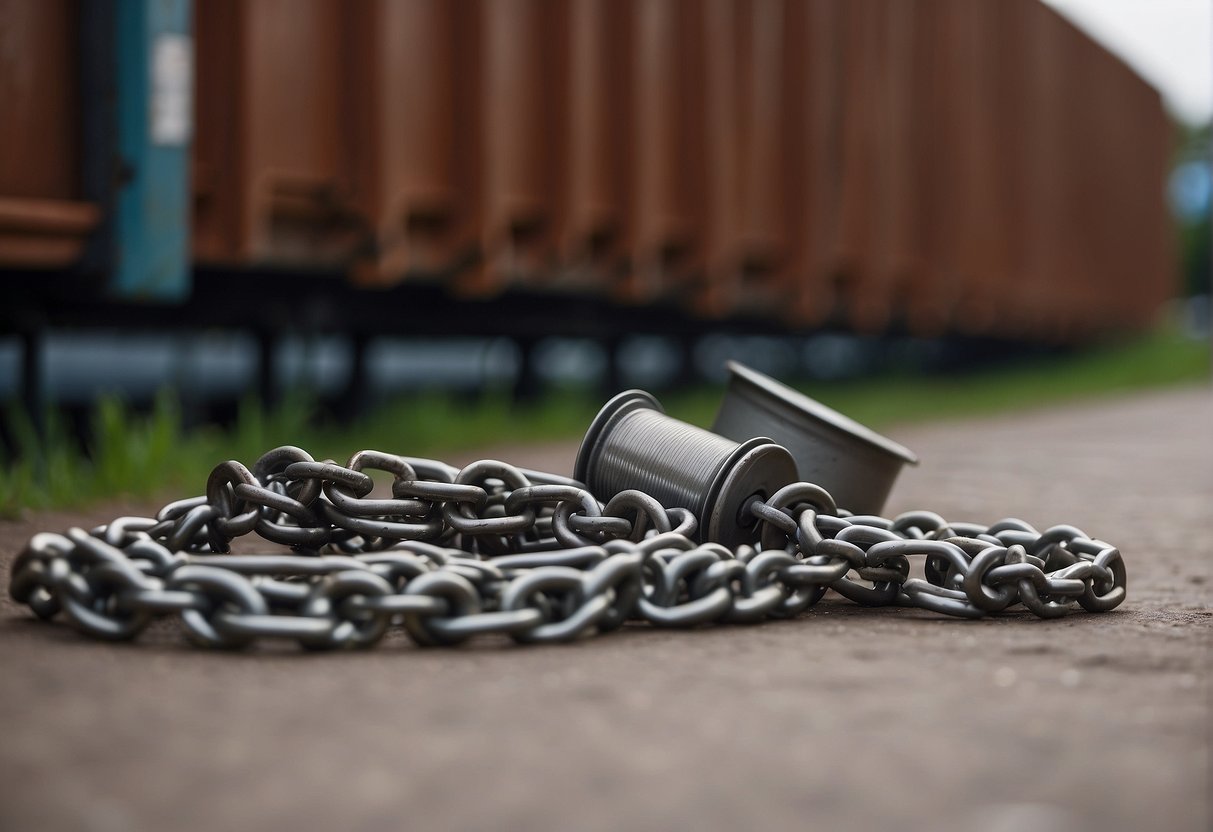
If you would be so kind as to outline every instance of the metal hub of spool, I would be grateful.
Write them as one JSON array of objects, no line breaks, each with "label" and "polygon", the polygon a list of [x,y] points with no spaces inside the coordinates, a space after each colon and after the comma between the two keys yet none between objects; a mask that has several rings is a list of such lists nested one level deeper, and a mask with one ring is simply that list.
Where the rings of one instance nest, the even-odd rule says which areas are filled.
[{"label": "metal hub of spool", "polygon": [[796,481],[796,464],[787,450],[764,437],[748,437],[740,443],[667,416],[658,401],[645,391],[633,390],[616,395],[600,411],[587,432],[576,459],[575,478],[584,483],[599,499],[606,500],[623,490],[636,489],[648,493],[667,506],[680,506],[693,511],[700,522],[699,539],[735,546],[756,541],[755,522],[745,509],[755,497],[764,500],[783,486]]},{"label": "metal hub of spool", "polygon": [[770,437],[788,450],[795,459],[800,479],[818,484],[830,492],[839,506],[857,514],[879,514],[898,475],[905,464],[918,464],[918,457],[910,450],[807,396],[737,362],[729,361],[730,379],[712,431],[739,442],[756,435]]}]

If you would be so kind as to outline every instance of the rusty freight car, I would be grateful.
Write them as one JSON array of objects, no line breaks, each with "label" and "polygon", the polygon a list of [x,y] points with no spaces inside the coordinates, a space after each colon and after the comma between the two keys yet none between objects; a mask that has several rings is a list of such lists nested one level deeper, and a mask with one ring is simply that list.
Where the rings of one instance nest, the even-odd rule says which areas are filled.
[{"label": "rusty freight car", "polygon": [[0,0],[0,270],[19,291],[0,321],[7,330],[110,303],[118,320],[139,324],[154,303],[158,321],[259,325],[265,294],[306,286],[312,317],[338,328],[468,331],[524,336],[562,329],[600,334],[672,324],[689,333],[723,326],[789,333],[830,326],[863,332],[961,333],[1042,341],[1082,340],[1109,331],[1146,327],[1172,290],[1173,267],[1162,181],[1169,154],[1169,124],[1156,91],[1038,0],[975,4],[966,0],[817,0],[366,0],[167,0]]}]

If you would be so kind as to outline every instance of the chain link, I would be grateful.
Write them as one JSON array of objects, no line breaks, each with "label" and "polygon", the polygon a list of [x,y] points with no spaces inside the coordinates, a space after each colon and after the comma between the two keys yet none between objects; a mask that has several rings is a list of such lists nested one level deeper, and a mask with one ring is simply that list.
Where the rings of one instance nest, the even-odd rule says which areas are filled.
[{"label": "chain link", "polygon": [[[157,617],[176,616],[193,642],[208,647],[241,648],[261,639],[288,639],[309,649],[368,648],[398,624],[420,645],[452,645],[490,633],[525,643],[567,641],[612,630],[635,618],[670,628],[795,616],[817,603],[829,589],[865,606],[904,605],[972,619],[1000,613],[1019,605],[1041,618],[1061,617],[1077,606],[1096,613],[1114,609],[1125,598],[1126,574],[1120,551],[1068,525],[1039,530],[1012,518],[988,526],[950,522],[921,510],[891,518],[852,515],[839,509],[828,492],[810,483],[796,483],[748,506],[758,544],[729,549],[714,542],[696,543],[697,520],[684,508],[666,508],[642,491],[623,491],[603,505],[577,481],[485,460],[460,469],[435,461],[361,450],[343,466],[287,445],[264,454],[251,469],[233,460],[215,467],[201,496],[168,504],[155,518],[123,517],[95,529],[33,535],[11,566],[10,595],[45,620],[61,615],[82,633],[109,640],[133,639]],[[291,554],[229,555],[231,540],[252,533],[293,550]],[[367,469],[392,475],[391,498],[371,497],[375,485]],[[923,578],[910,577],[910,557],[923,556]]]}]

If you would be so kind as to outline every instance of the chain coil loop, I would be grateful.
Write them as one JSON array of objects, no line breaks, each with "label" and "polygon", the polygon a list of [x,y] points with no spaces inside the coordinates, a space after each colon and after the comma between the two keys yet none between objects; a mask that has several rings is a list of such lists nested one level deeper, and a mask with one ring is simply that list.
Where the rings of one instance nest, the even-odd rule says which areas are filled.
[{"label": "chain coil loop", "polygon": [[[45,620],[62,614],[76,630],[104,640],[134,639],[157,617],[176,616],[197,645],[241,649],[261,639],[289,639],[308,649],[366,648],[378,643],[392,626],[401,625],[417,645],[453,645],[484,635],[504,636],[521,643],[570,641],[616,629],[635,618],[662,627],[694,627],[716,622],[742,623],[794,616],[814,606],[829,590],[864,606],[912,606],[957,617],[980,618],[1022,608],[1041,618],[1057,618],[1078,607],[1094,613],[1115,609],[1126,596],[1126,570],[1120,550],[1065,524],[1039,531],[1021,520],[1005,519],[988,526],[950,522],[929,511],[913,511],[891,518],[842,512],[828,492],[813,483],[793,483],[764,499],[757,495],[743,509],[753,521],[756,545],[697,542],[698,517],[635,489],[620,490],[604,505],[578,481],[486,460],[458,469],[437,461],[361,450],[343,466],[288,445],[265,453],[250,469],[233,460],[215,466],[203,496],[168,503],[154,518],[123,517],[88,531],[35,534],[11,564],[10,596]],[[229,555],[231,540],[252,533],[293,550],[290,554]],[[377,497],[370,469],[391,475],[391,497]],[[922,577],[911,577],[910,558],[923,558]]]}]

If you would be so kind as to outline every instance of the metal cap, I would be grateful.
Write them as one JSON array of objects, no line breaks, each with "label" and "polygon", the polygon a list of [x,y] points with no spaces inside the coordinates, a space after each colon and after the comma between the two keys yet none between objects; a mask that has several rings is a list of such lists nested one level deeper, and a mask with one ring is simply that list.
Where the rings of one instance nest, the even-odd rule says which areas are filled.
[{"label": "metal cap", "polygon": [[728,361],[730,379],[712,430],[738,442],[754,436],[768,436],[788,449],[795,460],[800,479],[818,484],[828,490],[842,508],[861,514],[875,514],[881,511],[897,476],[905,463],[918,464],[918,458],[912,451],[813,399],[735,361]]}]

